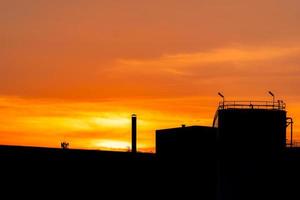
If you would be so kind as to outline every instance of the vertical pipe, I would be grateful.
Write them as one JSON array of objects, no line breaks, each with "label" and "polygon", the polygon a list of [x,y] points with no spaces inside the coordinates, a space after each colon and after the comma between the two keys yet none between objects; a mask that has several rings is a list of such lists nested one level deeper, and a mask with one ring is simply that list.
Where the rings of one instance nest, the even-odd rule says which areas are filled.
[{"label": "vertical pipe", "polygon": [[135,114],[133,114],[132,117],[132,153],[136,153],[137,151],[137,118]]},{"label": "vertical pipe", "polygon": [[290,137],[291,141],[291,144],[290,144],[292,148],[293,142],[293,120],[291,117],[291,139]]}]

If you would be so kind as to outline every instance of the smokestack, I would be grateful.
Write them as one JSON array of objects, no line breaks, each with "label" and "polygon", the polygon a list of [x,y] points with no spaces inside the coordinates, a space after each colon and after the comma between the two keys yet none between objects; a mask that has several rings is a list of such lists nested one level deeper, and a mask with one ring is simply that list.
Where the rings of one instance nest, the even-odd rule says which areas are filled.
[{"label": "smokestack", "polygon": [[132,153],[136,153],[137,151],[137,118],[136,114],[133,114],[132,117]]}]

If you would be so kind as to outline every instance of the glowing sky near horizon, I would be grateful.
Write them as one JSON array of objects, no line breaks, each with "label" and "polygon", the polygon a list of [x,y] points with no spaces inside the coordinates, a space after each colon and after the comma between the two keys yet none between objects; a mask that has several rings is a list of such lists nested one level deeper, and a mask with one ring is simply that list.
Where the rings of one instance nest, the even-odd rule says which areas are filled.
[{"label": "glowing sky near horizon", "polygon": [[130,115],[135,112],[138,116],[139,149],[150,151],[154,150],[154,134],[156,129],[184,125],[210,125],[218,102],[217,92],[222,91],[228,100],[271,100],[266,91],[272,90],[278,98],[286,101],[289,115],[294,117],[296,139],[300,134],[300,127],[297,122],[300,117],[300,2],[296,0],[254,0],[250,1],[236,0],[154,0],[150,1],[126,0],[119,1],[101,0],[0,0],[0,144],[10,144],[57,147],[61,140],[68,140],[73,148],[127,149],[130,144]]}]

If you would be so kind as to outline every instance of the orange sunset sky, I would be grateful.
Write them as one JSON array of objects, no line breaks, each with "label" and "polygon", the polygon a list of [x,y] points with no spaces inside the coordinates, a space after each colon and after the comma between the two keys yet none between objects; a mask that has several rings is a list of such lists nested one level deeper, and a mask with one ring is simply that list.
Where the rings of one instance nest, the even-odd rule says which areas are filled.
[{"label": "orange sunset sky", "polygon": [[211,125],[216,108],[220,98],[216,95],[221,90],[228,100],[272,100],[267,91],[272,90],[278,99],[282,99],[287,103],[288,115],[293,117],[295,122],[295,136],[300,138],[300,50],[300,1],[296,0],[153,0],[23,0],[0,0],[0,144],[58,147],[63,140],[70,142],[71,148],[106,149],[127,149],[130,145],[130,115],[135,112],[138,116],[138,146],[141,151],[153,151],[155,146],[154,142],[156,129],[187,125]]}]

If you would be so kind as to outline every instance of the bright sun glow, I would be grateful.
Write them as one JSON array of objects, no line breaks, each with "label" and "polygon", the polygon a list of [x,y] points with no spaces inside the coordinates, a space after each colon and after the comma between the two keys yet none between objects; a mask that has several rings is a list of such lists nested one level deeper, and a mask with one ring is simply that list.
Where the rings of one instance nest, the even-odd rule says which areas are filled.
[{"label": "bright sun glow", "polygon": [[130,144],[129,142],[113,140],[99,140],[101,141],[96,141],[94,145],[95,146],[101,149],[106,150],[106,149],[111,150],[130,150]]}]

